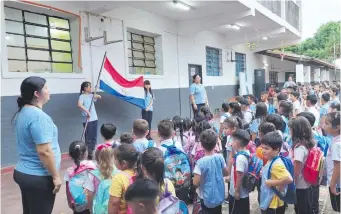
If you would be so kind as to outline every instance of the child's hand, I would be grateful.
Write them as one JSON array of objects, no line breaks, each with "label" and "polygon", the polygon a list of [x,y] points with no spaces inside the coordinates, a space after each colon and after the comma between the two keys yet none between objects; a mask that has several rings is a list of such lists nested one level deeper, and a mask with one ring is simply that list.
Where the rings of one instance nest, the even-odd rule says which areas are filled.
[{"label": "child's hand", "polygon": [[330,188],[331,193],[334,195],[340,195],[340,192],[337,192],[336,187],[336,185],[331,185]]},{"label": "child's hand", "polygon": [[235,200],[240,200],[240,193],[239,192],[235,192]]},{"label": "child's hand", "polygon": [[272,184],[272,180],[266,180],[265,183],[268,187],[272,187],[273,185]]}]

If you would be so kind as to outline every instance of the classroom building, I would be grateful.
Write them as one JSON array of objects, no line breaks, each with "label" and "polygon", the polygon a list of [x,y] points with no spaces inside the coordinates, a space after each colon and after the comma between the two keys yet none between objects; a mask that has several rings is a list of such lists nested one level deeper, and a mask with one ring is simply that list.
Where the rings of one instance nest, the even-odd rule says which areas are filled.
[{"label": "classroom building", "polygon": [[[159,1],[110,1],[1,1],[1,67],[1,155],[2,167],[16,163],[16,145],[13,126],[11,120],[17,109],[16,100],[20,93],[20,84],[25,77],[36,75],[46,78],[51,94],[51,101],[43,108],[53,119],[59,130],[59,143],[63,152],[67,152],[68,146],[73,140],[79,140],[82,133],[81,115],[77,105],[81,82],[88,80],[95,86],[105,51],[112,64],[122,76],[128,79],[134,79],[142,75],[150,81],[155,95],[153,125],[154,129],[158,120],[179,115],[190,117],[189,88],[193,74],[200,74],[207,91],[211,110],[219,108],[222,102],[238,94],[239,85],[244,85],[243,93],[253,93],[255,77],[259,78],[256,82],[265,85],[267,79],[262,55],[254,53],[298,43],[301,38],[301,0],[277,1],[248,0],[214,2],[210,1]],[[100,124],[112,121],[118,128],[118,133],[131,130],[134,119],[141,117],[141,110],[112,96],[102,93],[103,99],[95,103]]]}]

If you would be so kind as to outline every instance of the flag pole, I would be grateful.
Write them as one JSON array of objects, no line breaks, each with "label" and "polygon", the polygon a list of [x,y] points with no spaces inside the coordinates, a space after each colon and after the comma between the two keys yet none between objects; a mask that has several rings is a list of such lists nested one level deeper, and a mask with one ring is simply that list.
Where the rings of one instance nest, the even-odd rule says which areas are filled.
[{"label": "flag pole", "polygon": [[[91,102],[90,106],[88,111],[91,112],[92,106],[94,105],[95,95],[96,95],[99,84],[101,74],[105,59],[106,59],[107,52],[106,50],[103,58],[101,67],[100,71],[98,75],[97,81],[94,91]],[[85,135],[88,123],[90,118],[88,117],[87,117],[85,125],[83,131],[81,138],[81,142],[83,140]]]}]

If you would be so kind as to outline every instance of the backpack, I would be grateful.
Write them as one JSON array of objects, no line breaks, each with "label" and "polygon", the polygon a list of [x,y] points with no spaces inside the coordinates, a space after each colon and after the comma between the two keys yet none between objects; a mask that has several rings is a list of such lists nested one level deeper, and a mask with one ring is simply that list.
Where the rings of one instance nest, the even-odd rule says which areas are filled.
[{"label": "backpack", "polygon": [[167,149],[164,155],[165,173],[165,177],[169,179],[173,184],[175,188],[177,193],[177,197],[181,200],[186,202],[190,200],[188,196],[190,185],[191,187],[191,167],[190,162],[186,154],[177,148],[175,146],[175,142],[173,139],[173,144],[169,146],[164,144],[161,146]]},{"label": "backpack", "polygon": [[[324,172],[325,158],[323,153],[319,147],[314,147],[309,150],[306,161],[305,161],[303,169],[303,177],[305,181],[313,185],[319,185],[321,182]],[[294,147],[297,148],[297,147],[298,146]]]},{"label": "backpack", "polygon": [[165,182],[165,191],[163,195],[161,196],[160,197],[159,203],[157,207],[157,210],[159,214],[189,214],[189,211],[187,206],[186,203],[173,196],[172,195],[168,190],[168,182]]},{"label": "backpack", "polygon": [[319,147],[324,154],[324,157],[328,156],[327,155],[328,149],[331,142],[331,139],[324,136],[319,135],[317,132],[313,131],[314,138],[317,142],[317,147]]},{"label": "backpack", "polygon": [[[237,157],[240,155],[244,155],[249,160],[248,169],[248,173],[244,175],[242,182],[242,186],[250,192],[252,192],[255,188],[255,186],[259,183],[260,179],[260,173],[263,166],[263,161],[254,154],[249,155],[244,151],[239,151],[234,157],[234,167],[236,162]],[[236,168],[235,166],[234,168],[234,184],[236,184]]]},{"label": "backpack", "polygon": [[[103,178],[99,169],[94,169],[96,170],[91,171],[91,173],[94,177],[94,184],[95,188],[93,200],[93,213],[104,214],[108,213],[108,205],[110,196],[109,194],[109,190],[112,182],[112,178],[104,179]],[[114,169],[116,170],[113,170],[112,175],[113,176],[118,173],[118,170]]]},{"label": "backpack", "polygon": [[149,140],[148,142],[147,149],[155,147],[154,145],[155,145],[154,141],[153,140]]},{"label": "backpack", "polygon": [[193,148],[195,141],[195,136],[193,132],[188,132],[187,136],[185,133],[184,136],[187,140],[187,142],[185,146],[183,147],[185,152],[189,155]]},{"label": "backpack", "polygon": [[[202,147],[200,142],[196,142],[197,146],[196,144],[195,150],[194,161],[196,162],[200,159],[205,156],[205,153],[203,148]],[[214,150],[216,153],[220,153],[218,148],[218,144],[217,143],[214,149]]]},{"label": "backpack", "polygon": [[68,172],[68,176],[70,177],[69,181],[67,184],[67,195],[68,193],[70,200],[71,198],[71,204],[73,204],[74,210],[74,211],[79,212],[81,212],[87,209],[88,201],[87,202],[87,197],[85,193],[84,188],[83,186],[86,181],[88,178],[88,174],[90,171],[95,169],[95,166],[90,166],[90,164],[81,164],[77,171],[74,171],[75,167],[72,168],[72,171]]},{"label": "backpack", "polygon": [[[285,195],[278,191],[276,187],[271,187],[272,191],[282,200],[286,203],[289,204],[296,204],[297,200],[296,193],[296,187],[294,182],[293,182],[289,184],[286,192]],[[272,161],[270,164],[268,172],[268,179],[271,179],[271,168],[273,164],[277,158],[281,158],[281,159],[285,166],[288,171],[294,180],[294,167],[292,162],[288,157],[276,156]]]},{"label": "backpack", "polygon": [[269,104],[268,107],[268,114],[272,114],[276,113],[275,108],[273,104]]},{"label": "backpack", "polygon": [[252,141],[250,141],[248,145],[246,147],[250,152],[251,155],[256,153],[256,148],[257,148],[256,144]]}]

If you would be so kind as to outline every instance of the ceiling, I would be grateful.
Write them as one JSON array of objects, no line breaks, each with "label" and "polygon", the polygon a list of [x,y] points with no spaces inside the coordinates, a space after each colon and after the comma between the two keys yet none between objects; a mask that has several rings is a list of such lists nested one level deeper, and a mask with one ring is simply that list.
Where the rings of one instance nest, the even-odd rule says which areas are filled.
[{"label": "ceiling", "polygon": [[213,16],[226,13],[226,11],[244,11],[248,9],[247,7],[237,1],[186,1],[182,1],[191,6],[193,8],[188,11],[180,10],[174,6],[173,1],[100,1],[96,2],[92,1],[88,1],[83,3],[89,12],[101,14],[119,7],[131,7],[147,11],[151,13],[157,14],[177,21],[188,20],[206,17]]}]

